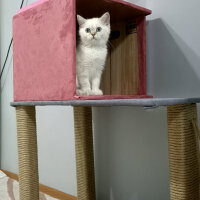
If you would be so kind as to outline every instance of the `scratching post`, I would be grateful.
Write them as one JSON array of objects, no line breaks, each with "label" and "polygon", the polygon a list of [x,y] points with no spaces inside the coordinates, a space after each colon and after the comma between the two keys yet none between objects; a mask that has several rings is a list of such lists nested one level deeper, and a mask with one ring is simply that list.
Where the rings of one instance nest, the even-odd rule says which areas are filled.
[{"label": "scratching post", "polygon": [[17,126],[18,138],[18,149],[19,171],[19,182],[20,196],[20,200],[39,200],[39,187],[38,168],[37,147],[36,122],[35,115],[35,107],[33,106],[29,106],[27,107],[23,106],[20,106],[16,107]]},{"label": "scratching post", "polygon": [[193,123],[196,122],[197,118],[196,104],[191,104],[189,105],[184,105],[168,106],[168,129],[169,153],[170,175],[170,184],[171,200],[200,200],[199,189],[199,156],[198,141],[198,137],[193,127]]},{"label": "scratching post", "polygon": [[96,200],[95,187],[94,163],[93,146],[92,122],[92,114],[91,107],[74,107],[74,113],[75,133],[75,137],[76,157],[77,179],[77,186],[78,200]]}]

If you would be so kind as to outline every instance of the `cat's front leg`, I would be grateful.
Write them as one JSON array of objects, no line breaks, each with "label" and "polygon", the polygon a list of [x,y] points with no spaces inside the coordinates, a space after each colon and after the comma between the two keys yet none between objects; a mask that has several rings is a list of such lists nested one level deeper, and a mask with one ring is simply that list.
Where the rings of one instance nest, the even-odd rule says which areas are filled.
[{"label": "cat's front leg", "polygon": [[92,95],[103,95],[103,93],[101,89],[100,88],[101,74],[96,75],[94,78],[93,76],[92,83]]},{"label": "cat's front leg", "polygon": [[77,88],[77,95],[91,95],[92,91],[91,93],[91,88],[89,78],[87,75],[83,75],[78,77],[78,81],[80,88]]}]

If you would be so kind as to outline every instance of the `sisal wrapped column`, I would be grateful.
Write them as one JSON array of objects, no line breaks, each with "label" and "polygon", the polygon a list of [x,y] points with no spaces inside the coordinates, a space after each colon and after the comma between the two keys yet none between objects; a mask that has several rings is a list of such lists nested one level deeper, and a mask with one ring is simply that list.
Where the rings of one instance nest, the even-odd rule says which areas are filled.
[{"label": "sisal wrapped column", "polygon": [[168,137],[169,153],[170,175],[170,188],[171,200],[200,200],[199,189],[199,156],[198,141],[198,137],[193,128],[192,122],[197,121],[197,111],[196,104],[191,104],[189,105],[184,105],[168,106]]},{"label": "sisal wrapped column", "polygon": [[77,179],[77,186],[78,200],[94,200],[96,199],[95,188],[95,182],[94,163],[93,144],[92,123],[92,114],[91,107],[74,107],[74,115],[75,135],[75,139],[76,157]]},{"label": "sisal wrapped column", "polygon": [[19,106],[20,107],[16,107],[17,127],[18,139],[18,151],[19,173],[19,182],[20,200],[39,200],[39,188],[38,167],[37,146],[36,124],[35,109],[35,107],[31,107]]}]

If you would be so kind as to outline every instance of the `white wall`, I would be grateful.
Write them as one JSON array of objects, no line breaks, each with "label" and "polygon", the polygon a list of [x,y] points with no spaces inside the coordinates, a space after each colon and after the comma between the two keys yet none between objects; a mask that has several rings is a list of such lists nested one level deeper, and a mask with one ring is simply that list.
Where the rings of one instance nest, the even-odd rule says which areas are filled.
[{"label": "white wall", "polygon": [[[68,107],[46,107],[44,108],[37,108],[38,132],[39,163],[40,180],[43,184],[51,186],[68,193],[76,195],[76,185],[75,162],[73,127],[73,121],[72,108]],[[8,64],[5,70],[1,86],[1,128],[1,168],[17,173],[18,172],[17,159],[16,123],[15,114],[15,109],[10,106],[10,102],[13,101],[12,64],[12,53],[8,60]],[[17,11],[21,4],[21,0],[14,1],[12,0],[1,0],[2,6],[2,12],[0,13],[0,17],[2,21],[1,32],[1,49],[2,53],[1,58],[1,67],[3,61],[5,58],[7,49],[11,38],[12,22],[12,17]],[[24,1],[30,3],[35,1],[28,1]]]},{"label": "white wall", "polygon": [[[93,108],[94,122],[96,176],[98,200],[169,200],[169,173],[168,164],[166,110],[165,108],[159,108],[152,110],[146,110],[142,108],[122,107],[108,108]],[[200,71],[199,67],[200,55],[200,40],[199,36],[200,30],[200,22],[197,15],[200,4],[198,0],[185,1],[159,0],[135,0],[134,2],[138,4],[152,9],[153,14],[148,17],[147,28],[147,47],[148,93],[158,97],[168,97],[199,96],[200,92]],[[56,188],[68,193],[76,195],[75,164],[72,109],[67,107],[45,107],[37,109],[38,125],[39,163],[40,177],[40,181],[45,184]],[[0,87],[3,87],[1,99],[1,167],[10,171],[17,172],[17,154],[16,133],[15,114],[14,109],[9,106],[9,102],[12,101],[12,74],[11,55]],[[3,10],[0,14],[1,20],[1,64],[4,59],[11,35],[11,17],[16,11],[20,4],[20,0],[15,1],[9,0],[1,0]]]},{"label": "white wall", "polygon": [[147,26],[148,28],[148,49],[147,56],[148,54],[149,89],[154,95],[163,97],[170,96],[177,96],[181,97],[186,96],[199,96],[200,92],[199,82],[200,84],[200,70],[199,66],[200,60],[200,39],[199,35],[200,31],[200,22],[198,19],[198,9],[200,5],[200,1],[198,0],[185,1],[177,0],[176,1],[170,0],[167,1],[163,0],[157,1],[149,0],[149,6],[153,11],[153,15],[149,17],[150,20]]}]

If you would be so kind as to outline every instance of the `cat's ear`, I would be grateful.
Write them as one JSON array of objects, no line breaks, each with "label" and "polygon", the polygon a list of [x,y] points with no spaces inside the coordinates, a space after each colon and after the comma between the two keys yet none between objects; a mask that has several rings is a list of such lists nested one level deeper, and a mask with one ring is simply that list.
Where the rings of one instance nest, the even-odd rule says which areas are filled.
[{"label": "cat's ear", "polygon": [[83,25],[85,22],[87,20],[79,15],[77,15],[77,19],[79,26]]},{"label": "cat's ear", "polygon": [[107,12],[101,16],[100,20],[106,25],[110,25],[110,14]]}]

